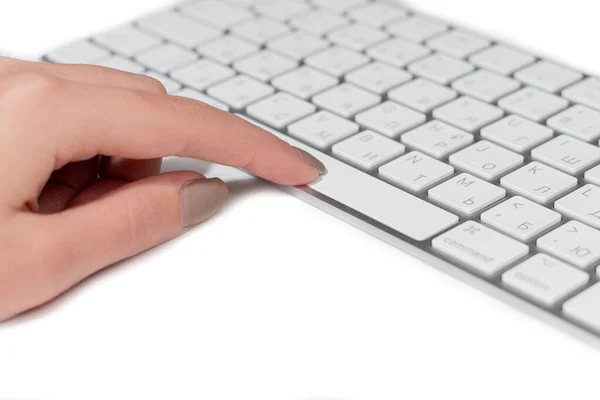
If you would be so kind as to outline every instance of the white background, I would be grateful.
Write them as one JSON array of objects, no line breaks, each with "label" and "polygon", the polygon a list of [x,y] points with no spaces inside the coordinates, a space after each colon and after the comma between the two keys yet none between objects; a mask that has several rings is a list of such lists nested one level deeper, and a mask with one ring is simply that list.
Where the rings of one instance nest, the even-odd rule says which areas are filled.
[{"label": "white background", "polygon": [[[99,274],[58,300],[0,327],[0,399],[125,399],[298,400],[322,398],[343,400],[392,399],[574,399],[597,398],[599,352],[441,273],[354,228],[258,181],[237,183],[232,203],[217,217],[185,237]],[[600,71],[599,39],[589,34],[597,30],[598,7],[594,2],[579,0],[564,2],[509,0],[498,1],[420,0],[420,7],[536,48],[593,71]],[[15,54],[32,55],[75,37],[114,25],[167,2],[161,0],[45,1],[0,1],[0,48]]]}]

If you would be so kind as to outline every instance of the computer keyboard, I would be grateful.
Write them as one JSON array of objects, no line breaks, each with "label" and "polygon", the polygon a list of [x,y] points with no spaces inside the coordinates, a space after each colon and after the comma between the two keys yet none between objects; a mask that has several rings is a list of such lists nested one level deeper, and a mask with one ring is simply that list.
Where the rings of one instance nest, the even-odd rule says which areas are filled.
[{"label": "computer keyboard", "polygon": [[364,0],[195,0],[143,17],[130,24],[76,42],[46,54],[46,62],[95,64],[151,76],[163,82],[169,93],[196,99],[249,120],[293,145],[312,153],[326,165],[328,173],[312,185],[285,190],[488,292],[584,339],[600,340],[600,190],[600,80],[540,56],[396,4]]}]

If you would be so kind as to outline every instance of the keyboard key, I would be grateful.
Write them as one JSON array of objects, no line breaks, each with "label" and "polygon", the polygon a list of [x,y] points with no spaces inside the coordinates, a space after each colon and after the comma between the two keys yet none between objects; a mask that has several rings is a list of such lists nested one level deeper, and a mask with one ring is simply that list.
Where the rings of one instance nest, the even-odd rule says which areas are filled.
[{"label": "keyboard key", "polygon": [[367,54],[374,59],[385,62],[399,68],[403,67],[409,63],[427,56],[430,52],[430,50],[420,45],[398,38],[394,38],[372,47],[367,50]]},{"label": "keyboard key", "polygon": [[197,90],[202,91],[211,86],[235,75],[235,71],[209,60],[203,59],[181,68],[175,70],[171,72],[171,76],[175,79]]},{"label": "keyboard key", "polygon": [[398,186],[403,189],[412,193],[417,194],[422,192],[451,176],[454,172],[454,168],[448,165],[417,151],[413,151],[379,168],[379,173],[382,178],[391,183]]},{"label": "keyboard key", "polygon": [[367,3],[367,0],[313,0],[312,3],[323,9],[339,13],[342,13],[346,11],[364,4]]},{"label": "keyboard key", "polygon": [[457,31],[453,31],[437,36],[427,41],[427,45],[433,49],[442,53],[459,58],[463,58],[473,53],[489,46],[490,42],[487,40],[469,33]]},{"label": "keyboard key", "polygon": [[145,74],[161,82],[169,94],[171,94],[181,89],[182,85],[174,80],[163,75],[153,71],[150,71]]},{"label": "keyboard key", "polygon": [[365,25],[353,24],[339,29],[328,34],[328,39],[332,42],[339,45],[344,46],[357,51],[361,51],[380,42],[387,39],[388,35],[382,31]]},{"label": "keyboard key", "polygon": [[268,48],[276,51],[297,61],[299,61],[310,55],[315,53],[328,47],[329,43],[319,38],[300,32],[295,32],[272,41],[267,44]]},{"label": "keyboard key", "polygon": [[594,229],[577,221],[570,221],[537,240],[537,246],[543,250],[560,259],[580,268],[585,269],[600,261],[600,248],[598,244],[600,240],[600,231]]},{"label": "keyboard key", "polygon": [[249,104],[273,93],[275,91],[272,87],[250,77],[239,75],[231,79],[211,87],[207,90],[209,95],[226,104],[233,109],[241,109],[245,107]]},{"label": "keyboard key", "polygon": [[405,39],[417,42],[422,42],[432,37],[444,32],[448,29],[447,25],[434,19],[421,16],[413,16],[392,24],[391,24],[386,27],[387,31],[395,35]]},{"label": "keyboard key", "polygon": [[296,98],[289,94],[280,92],[250,105],[247,108],[248,115],[264,123],[277,129],[282,129],[291,123],[307,116],[315,112],[317,108],[310,103]]},{"label": "keyboard key", "polygon": [[432,243],[433,248],[451,258],[463,263],[471,269],[486,277],[493,277],[511,264],[526,256],[529,252],[529,247],[476,222],[468,221],[434,239]]},{"label": "keyboard key", "polygon": [[258,45],[264,45],[264,44],[288,33],[290,30],[287,26],[277,22],[266,19],[254,19],[239,25],[234,26],[231,31],[233,34]]},{"label": "keyboard key", "polygon": [[297,64],[295,61],[268,50],[266,50],[249,57],[238,61],[233,64],[233,67],[240,72],[263,81],[268,81],[277,75],[295,68]]},{"label": "keyboard key", "polygon": [[552,130],[542,125],[535,123],[516,115],[510,115],[492,124],[481,129],[481,136],[497,143],[509,149],[524,154],[532,148],[552,138],[553,134]]},{"label": "keyboard key", "polygon": [[97,43],[115,52],[127,57],[131,57],[138,53],[160,46],[163,42],[158,38],[147,34],[133,27],[122,27],[96,35],[94,39]]},{"label": "keyboard key", "polygon": [[600,283],[597,283],[571,299],[564,304],[562,310],[567,316],[580,323],[600,333]]},{"label": "keyboard key", "polygon": [[109,58],[102,60],[94,64],[96,65],[119,70],[132,73],[139,74],[143,73],[146,69],[144,67],[128,59],[121,56],[116,55]]},{"label": "keyboard key", "polygon": [[359,114],[355,118],[356,122],[366,127],[391,138],[396,138],[403,132],[422,124],[426,121],[425,115],[390,101],[387,101]]},{"label": "keyboard key", "polygon": [[561,135],[546,143],[532,150],[531,154],[533,159],[543,162],[562,171],[572,175],[576,175],[600,162],[600,148],[566,135]]},{"label": "keyboard key", "polygon": [[252,18],[254,14],[240,8],[231,6],[223,2],[215,0],[203,0],[185,3],[181,8],[181,12],[199,21],[222,30],[227,29],[241,22]]},{"label": "keyboard key", "polygon": [[560,199],[555,202],[555,208],[562,213],[571,218],[591,226],[597,229],[600,229],[600,188],[594,185],[588,184]]},{"label": "keyboard key", "polygon": [[482,140],[458,152],[451,155],[449,159],[450,163],[459,169],[472,174],[488,181],[494,180],[516,168],[523,164],[524,157],[503,148],[488,141]]},{"label": "keyboard key", "polygon": [[589,182],[600,186],[600,166],[596,166],[585,173],[585,180]]},{"label": "keyboard key", "polygon": [[395,5],[378,3],[370,3],[370,4],[352,9],[348,12],[348,16],[353,19],[366,24],[378,27],[388,24],[403,18],[408,14],[405,11]]},{"label": "keyboard key", "polygon": [[177,67],[192,63],[193,61],[197,60],[197,56],[195,53],[172,44],[167,44],[139,54],[135,57],[136,61],[155,71],[165,74]]},{"label": "keyboard key", "polygon": [[339,47],[331,47],[306,58],[305,63],[331,75],[338,77],[341,77],[347,73],[369,62],[369,58],[359,53]]},{"label": "keyboard key", "polygon": [[401,139],[403,143],[436,158],[441,159],[445,158],[450,154],[472,143],[474,139],[473,135],[451,126],[440,121],[433,120],[402,135]]},{"label": "keyboard key", "polygon": [[537,254],[519,265],[503,274],[502,281],[506,286],[514,290],[524,296],[547,307],[553,307],[561,301],[586,285],[590,278],[588,274],[545,254]]},{"label": "keyboard key", "polygon": [[560,223],[561,219],[561,214],[539,205],[529,200],[519,196],[516,196],[482,213],[481,217],[481,221],[501,231],[506,234],[523,242],[527,242],[545,232]]},{"label": "keyboard key", "polygon": [[587,78],[563,90],[561,95],[566,98],[573,101],[593,108],[600,111],[600,80],[593,78]]},{"label": "keyboard key", "polygon": [[487,125],[497,120],[503,116],[503,111],[496,107],[465,96],[464,96],[438,108],[433,111],[433,116],[437,119],[442,120],[466,131],[474,132]]},{"label": "keyboard key", "polygon": [[304,66],[285,73],[273,79],[271,84],[279,89],[290,93],[300,98],[307,99],[320,92],[337,85],[338,80],[311,67]]},{"label": "keyboard key", "polygon": [[341,27],[346,25],[349,22],[344,18],[340,16],[321,11],[311,11],[313,12],[308,12],[296,17],[289,22],[290,25],[302,31],[304,31],[317,36],[321,36]]},{"label": "keyboard key", "polygon": [[556,92],[565,87],[581,79],[583,76],[579,73],[558,65],[545,61],[540,61],[515,73],[515,78],[529,85],[551,92]]},{"label": "keyboard key", "polygon": [[229,35],[204,44],[196,48],[196,50],[199,54],[223,64],[230,64],[237,60],[238,60],[253,54],[259,51],[259,47],[241,39]]},{"label": "keyboard key", "polygon": [[372,131],[367,130],[336,144],[332,147],[332,153],[339,158],[360,169],[366,171],[371,171],[375,169],[380,165],[403,154],[405,150],[405,146],[393,140]]},{"label": "keyboard key", "polygon": [[392,88],[409,81],[412,77],[411,75],[406,72],[389,66],[379,62],[374,62],[347,74],[345,78],[347,82],[352,83],[358,86],[380,95],[382,95]]},{"label": "keyboard key", "polygon": [[424,113],[429,113],[435,108],[457,97],[456,92],[446,87],[431,82],[420,78],[418,78],[388,92],[388,97],[392,100]]},{"label": "keyboard key", "polygon": [[291,0],[277,0],[257,5],[253,8],[261,15],[281,21],[285,21],[299,14],[311,10],[311,8],[305,3],[301,1]]},{"label": "keyboard key", "polygon": [[415,62],[408,66],[409,71],[417,75],[431,80],[444,85],[449,83],[453,80],[462,76],[470,72],[474,69],[473,65],[464,62],[441,54],[435,54]]},{"label": "keyboard key", "polygon": [[46,58],[52,62],[58,63],[79,64],[91,64],[96,63],[111,56],[109,52],[88,41],[79,41],[62,47],[47,54]]},{"label": "keyboard key", "polygon": [[502,45],[496,45],[483,50],[471,56],[469,61],[478,66],[503,75],[508,75],[521,68],[534,62],[536,57]]},{"label": "keyboard key", "polygon": [[491,103],[504,96],[516,90],[520,87],[519,83],[511,79],[498,74],[483,70],[479,70],[457,80],[452,83],[452,88],[462,93],[483,101]]},{"label": "keyboard key", "polygon": [[510,190],[529,199],[541,204],[548,204],[577,185],[577,178],[566,174],[555,169],[534,161],[512,173],[501,178],[501,185]]},{"label": "keyboard key", "polygon": [[469,174],[463,173],[429,190],[428,197],[466,216],[470,216],[493,204],[507,195],[504,189],[484,181]]},{"label": "keyboard key", "polygon": [[184,89],[174,93],[175,96],[185,97],[197,100],[207,104],[211,106],[229,112],[229,107],[225,104],[216,100],[197,91],[189,88]]},{"label": "keyboard key", "polygon": [[168,11],[154,14],[144,18],[138,22],[139,28],[187,48],[191,48],[200,44],[216,38],[220,36],[220,31],[202,24],[180,14],[175,12]]},{"label": "keyboard key", "polygon": [[290,125],[288,131],[290,135],[301,140],[318,149],[325,150],[332,146],[335,143],[358,132],[360,127],[356,124],[326,111],[321,111]]},{"label": "keyboard key", "polygon": [[537,122],[540,122],[568,107],[568,101],[559,97],[531,87],[526,87],[499,100],[498,105],[508,111],[525,117]]},{"label": "keyboard key", "polygon": [[336,113],[343,117],[349,118],[366,109],[380,103],[381,97],[347,83],[345,83],[327,90],[313,97],[314,104],[329,111]]},{"label": "keyboard key", "polygon": [[584,106],[576,105],[550,118],[547,122],[548,126],[561,133],[567,134],[588,142],[594,141],[600,138],[600,112]]}]

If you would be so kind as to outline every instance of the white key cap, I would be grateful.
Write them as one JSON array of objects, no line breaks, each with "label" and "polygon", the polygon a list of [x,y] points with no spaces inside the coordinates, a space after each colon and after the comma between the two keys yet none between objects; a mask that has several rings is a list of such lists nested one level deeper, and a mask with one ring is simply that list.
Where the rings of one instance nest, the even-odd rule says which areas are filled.
[{"label": "white key cap", "polygon": [[562,95],[568,99],[593,108],[600,111],[600,80],[593,78],[587,78],[563,90]]},{"label": "white key cap", "polygon": [[597,229],[600,229],[600,188],[594,185],[588,184],[560,199],[555,202],[555,208],[570,218],[574,219],[589,225]]},{"label": "white key cap", "polygon": [[322,91],[337,85],[338,80],[311,67],[304,66],[280,75],[272,80],[272,85],[279,89],[290,93],[296,96],[304,99],[308,99],[314,95]]},{"label": "white key cap", "polygon": [[433,120],[421,126],[402,135],[401,139],[403,143],[438,159],[445,158],[450,154],[472,143],[474,139],[473,135],[440,121]]},{"label": "white key cap", "polygon": [[250,105],[247,108],[248,115],[264,123],[277,129],[282,129],[291,123],[309,115],[316,111],[316,107],[310,103],[296,98],[289,94],[280,92]]},{"label": "white key cap", "polygon": [[501,185],[510,190],[529,199],[541,204],[547,204],[571,189],[577,185],[577,179],[571,176],[552,168],[538,162],[532,162],[527,165],[501,178]]},{"label": "white key cap", "polygon": [[[247,8],[257,5],[269,2],[270,0],[223,0],[226,2],[238,7]],[[192,0],[190,1],[194,1],[196,0]]]},{"label": "white key cap", "polygon": [[345,83],[327,90],[313,97],[313,102],[318,106],[347,118],[349,118],[362,111],[381,102],[381,97],[347,83]]},{"label": "white key cap", "polygon": [[294,18],[289,23],[290,25],[298,29],[312,34],[317,36],[321,36],[326,34],[347,24],[348,22],[346,19],[340,16],[321,11],[314,11],[305,13]]},{"label": "white key cap", "polygon": [[211,106],[229,112],[229,107],[225,104],[216,100],[197,91],[189,88],[184,89],[174,93],[174,95],[178,96],[185,97],[197,100],[207,104]]},{"label": "white key cap", "polygon": [[301,13],[311,10],[311,9],[305,2],[294,0],[277,0],[257,5],[254,8],[258,13],[264,16],[278,20],[285,21]]},{"label": "white key cap", "polygon": [[425,115],[393,102],[387,101],[357,115],[355,119],[359,124],[391,138],[396,138],[402,133],[422,124],[426,121]]},{"label": "white key cap", "polygon": [[507,195],[504,189],[484,181],[469,174],[463,173],[429,190],[428,197],[466,216],[470,216],[493,204]]},{"label": "white key cap", "polygon": [[273,93],[274,89],[270,86],[247,76],[239,75],[233,78],[208,89],[208,94],[225,103],[233,109],[241,109],[249,104]]},{"label": "white key cap", "polygon": [[348,72],[368,63],[369,61],[368,57],[358,53],[339,47],[331,47],[306,58],[305,63],[331,75],[338,77],[341,77]]},{"label": "white key cap", "polygon": [[545,254],[536,254],[536,255],[512,269],[503,274],[502,280],[505,285],[526,297],[547,307],[553,307],[561,301],[586,285],[590,278],[588,274]]},{"label": "white key cap", "polygon": [[551,92],[556,92],[565,87],[581,79],[583,76],[579,73],[558,65],[545,61],[540,61],[515,73],[515,78],[529,85]]},{"label": "white key cap", "polygon": [[380,176],[387,181],[402,188],[412,193],[417,194],[426,190],[438,183],[451,176],[454,172],[453,167],[437,160],[417,151],[413,151],[391,162],[380,167],[379,172]]},{"label": "white key cap", "polygon": [[390,91],[387,95],[390,99],[424,113],[429,113],[435,108],[457,97],[456,92],[446,87],[431,82],[420,78],[418,78]]},{"label": "white key cap", "polygon": [[234,25],[253,17],[253,14],[240,8],[231,6],[220,1],[214,0],[203,0],[187,3],[181,7],[181,12],[199,21],[222,30],[228,29]]},{"label": "white key cap", "polygon": [[547,122],[548,126],[561,133],[567,134],[588,142],[594,141],[600,138],[600,112],[584,106],[576,105],[550,118]]},{"label": "white key cap", "polygon": [[535,57],[517,50],[501,45],[495,45],[495,46],[485,49],[471,56],[470,61],[478,66],[504,75],[508,75],[521,68],[535,61]]},{"label": "white key cap", "polygon": [[85,64],[95,63],[109,57],[111,53],[88,41],[79,41],[52,51],[46,56],[49,60],[56,63]]},{"label": "white key cap", "polygon": [[294,146],[306,151],[319,159],[326,167],[327,173],[317,181],[309,185],[310,189],[345,205],[349,208],[370,218],[416,241],[424,241],[457,223],[459,218],[452,214],[390,185],[357,169],[307,146],[288,136],[265,127],[270,132]]},{"label": "white key cap", "polygon": [[468,221],[436,238],[432,242],[433,248],[452,258],[461,262],[473,270],[487,277],[492,277],[511,264],[524,257],[529,253],[529,247],[503,235],[476,222]]},{"label": "white key cap", "polygon": [[562,171],[572,175],[576,175],[600,162],[600,148],[572,137],[565,135],[561,135],[546,143],[532,150],[531,154],[533,159],[543,162]]},{"label": "white key cap", "polygon": [[175,79],[197,90],[202,91],[210,86],[222,81],[235,75],[235,73],[232,69],[228,68],[209,60],[205,59],[175,70],[171,72],[171,76]]},{"label": "white key cap", "polygon": [[450,156],[449,160],[456,168],[472,174],[486,180],[491,181],[522,165],[524,161],[524,157],[503,148],[488,141],[482,140]]},{"label": "white key cap", "polygon": [[139,74],[143,73],[146,69],[144,67],[132,61],[121,56],[116,55],[106,59],[105,59],[94,64],[96,65],[119,70],[132,73]]},{"label": "white key cap", "polygon": [[584,176],[586,181],[600,186],[600,166],[597,166],[587,171]]},{"label": "white key cap", "polygon": [[392,24],[391,24],[386,27],[387,31],[395,35],[405,39],[417,42],[422,42],[434,36],[444,32],[448,29],[447,25],[431,18],[420,16],[413,16]]},{"label": "white key cap", "polygon": [[399,68],[403,67],[409,63],[427,56],[431,51],[425,47],[408,41],[404,39],[394,38],[372,47],[367,50],[367,54],[374,59],[385,62]]},{"label": "white key cap", "polygon": [[358,132],[360,127],[356,124],[326,111],[321,111],[304,119],[292,124],[287,128],[290,135],[320,150],[326,150],[335,143]]},{"label": "white key cap", "polygon": [[507,77],[483,70],[478,70],[457,80],[452,83],[452,88],[462,93],[486,102],[492,103],[501,97],[506,95],[516,90],[520,87],[519,83]]},{"label": "white key cap", "polygon": [[184,47],[191,48],[200,44],[216,38],[220,36],[220,31],[216,29],[206,26],[192,19],[175,12],[168,11],[154,14],[144,18],[137,22],[140,28]]},{"label": "white key cap", "polygon": [[600,333],[600,283],[598,283],[585,290],[568,301],[563,306],[563,311],[567,316],[588,327],[599,333]]},{"label": "white key cap", "polygon": [[310,55],[328,47],[329,43],[322,39],[300,32],[295,32],[273,40],[267,44],[268,48],[276,51],[295,60],[299,61]]},{"label": "white key cap", "polygon": [[254,19],[232,28],[232,33],[242,38],[258,45],[262,45],[276,38],[288,33],[290,30],[287,26],[277,22],[262,18],[258,19]]},{"label": "white key cap", "polygon": [[380,165],[403,154],[405,150],[405,146],[395,141],[371,131],[367,130],[336,144],[332,147],[332,153],[341,159],[351,164],[364,171],[372,171]]},{"label": "white key cap", "polygon": [[155,79],[156,79],[161,82],[169,94],[171,94],[181,89],[182,85],[178,82],[161,74],[151,71],[146,73],[146,75]]},{"label": "white key cap", "polygon": [[229,35],[204,44],[196,48],[196,51],[202,55],[223,64],[230,64],[236,61],[259,51],[259,47],[241,39]]},{"label": "white key cap", "polygon": [[499,100],[498,105],[508,111],[525,117],[535,121],[540,122],[568,107],[568,101],[564,99],[531,87],[526,87]]},{"label": "white key cap", "polygon": [[346,81],[373,92],[377,94],[382,95],[389,90],[401,84],[409,81],[412,76],[408,73],[379,62],[373,62],[354,71],[346,75]]},{"label": "white key cap", "polygon": [[320,8],[333,12],[342,13],[353,8],[363,5],[368,1],[366,0],[313,0],[312,2]]},{"label": "white key cap", "polygon": [[437,36],[427,41],[427,45],[437,51],[459,58],[463,58],[473,53],[489,46],[490,42],[487,40],[465,32],[457,31],[452,31],[445,34]]},{"label": "white key cap", "polygon": [[380,30],[365,25],[357,24],[352,24],[329,33],[327,37],[332,42],[339,45],[344,46],[357,51],[361,51],[380,42],[387,39],[388,35]]},{"label": "white key cap", "polygon": [[138,53],[160,46],[163,42],[158,38],[147,34],[135,28],[126,26],[118,28],[99,34],[94,37],[95,41],[105,47],[115,52],[127,57],[131,57]]},{"label": "white key cap", "polygon": [[523,242],[527,242],[547,231],[556,225],[561,222],[561,215],[558,213],[524,198],[519,196],[516,196],[492,208],[481,215],[481,220],[485,223]]},{"label": "white key cap", "polygon": [[543,250],[567,262],[583,269],[587,268],[600,261],[600,248],[597,243],[600,243],[600,231],[594,229],[577,221],[570,221],[537,240],[537,246]]},{"label": "white key cap", "polygon": [[436,54],[417,61],[408,66],[408,70],[415,74],[441,84],[448,84],[453,80],[470,72],[474,69],[473,65],[464,62],[441,54]]},{"label": "white key cap", "polygon": [[280,55],[269,50],[266,50],[249,57],[238,61],[233,64],[233,67],[240,72],[263,81],[268,81],[277,75],[297,67],[297,63],[286,57]]},{"label": "white key cap", "polygon": [[552,138],[553,131],[545,126],[538,124],[516,115],[510,115],[492,124],[481,129],[481,136],[519,153],[524,153],[536,146]]},{"label": "white key cap", "polygon": [[349,17],[357,21],[373,26],[380,27],[388,24],[403,18],[407,15],[406,11],[392,4],[372,3],[361,7],[354,8],[348,12]]},{"label": "white key cap", "polygon": [[197,55],[195,53],[172,44],[167,44],[139,54],[135,57],[136,61],[155,71],[165,74],[178,67],[191,63],[197,59]]},{"label": "white key cap", "polygon": [[474,132],[487,125],[497,120],[503,116],[503,111],[496,107],[468,97],[464,96],[438,108],[433,111],[433,116],[438,119],[442,120],[467,131]]}]

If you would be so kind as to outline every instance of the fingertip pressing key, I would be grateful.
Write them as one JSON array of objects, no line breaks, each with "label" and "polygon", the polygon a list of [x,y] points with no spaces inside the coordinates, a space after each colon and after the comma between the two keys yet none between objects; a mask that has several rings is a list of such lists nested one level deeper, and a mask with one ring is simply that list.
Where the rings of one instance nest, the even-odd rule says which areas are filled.
[{"label": "fingertip pressing key", "polygon": [[296,152],[305,163],[309,165],[316,170],[317,170],[318,174],[317,178],[323,175],[327,172],[325,165],[311,154],[299,148],[293,147]]}]

